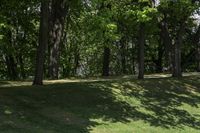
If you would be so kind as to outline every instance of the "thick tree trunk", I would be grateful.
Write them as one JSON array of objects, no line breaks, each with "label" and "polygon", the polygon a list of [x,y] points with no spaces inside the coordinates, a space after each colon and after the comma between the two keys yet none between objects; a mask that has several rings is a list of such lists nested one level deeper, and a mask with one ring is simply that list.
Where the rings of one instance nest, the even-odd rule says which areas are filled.
[{"label": "thick tree trunk", "polygon": [[181,62],[181,48],[183,39],[182,35],[183,37],[183,33],[185,28],[185,22],[183,22],[180,26],[180,28],[178,32],[177,31],[176,39],[174,44],[173,53],[173,71],[172,76],[175,77],[182,77]]},{"label": "thick tree trunk", "polygon": [[138,36],[139,34],[138,43],[139,47],[138,52],[138,58],[139,70],[138,79],[144,79],[144,56],[145,42],[145,31],[144,24],[141,23],[139,28],[139,32]]},{"label": "thick tree trunk", "polygon": [[37,49],[36,63],[35,76],[33,83],[33,85],[42,85],[43,83],[44,64],[45,58],[45,54],[46,48],[48,44],[48,24],[49,8],[49,0],[42,0],[41,5],[41,15],[40,26],[39,41],[39,45]]},{"label": "thick tree trunk", "polygon": [[165,50],[165,60],[167,67],[168,70],[172,71],[172,38],[171,40],[170,34],[168,30],[168,26],[166,20],[164,19],[161,23],[160,27],[161,29],[161,35],[160,37]]},{"label": "thick tree trunk", "polygon": [[102,76],[109,76],[109,71],[110,57],[110,48],[106,46],[104,48],[103,61],[103,65]]},{"label": "thick tree trunk", "polygon": [[173,75],[171,76],[176,77],[181,77],[182,76],[181,67],[181,44],[180,40],[181,42],[180,38],[181,39],[179,36],[176,43],[175,41],[174,48],[174,55],[173,53],[174,58],[173,61],[174,59],[173,64]]},{"label": "thick tree trunk", "polygon": [[[17,63],[15,56],[15,46],[14,48],[15,44],[15,34],[11,32],[13,31],[9,30],[6,32],[7,34],[6,33],[8,41],[7,43],[9,44],[8,46],[7,44],[5,57],[6,61],[6,65],[8,74],[8,78],[11,80],[16,80],[18,78]],[[10,51],[10,49],[13,49],[14,51]]]},{"label": "thick tree trunk", "polygon": [[50,57],[49,61],[50,61],[49,71],[49,75],[51,79],[58,79],[59,75],[59,69],[60,45],[62,41],[63,33],[65,24],[65,20],[67,13],[67,6],[66,1],[68,0],[52,0],[51,14],[50,27]]}]

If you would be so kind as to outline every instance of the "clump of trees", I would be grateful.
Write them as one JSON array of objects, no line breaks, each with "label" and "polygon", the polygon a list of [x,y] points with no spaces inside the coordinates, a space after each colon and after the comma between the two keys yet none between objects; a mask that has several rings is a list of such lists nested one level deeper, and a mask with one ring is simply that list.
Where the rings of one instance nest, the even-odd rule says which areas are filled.
[{"label": "clump of trees", "polygon": [[132,74],[138,74],[138,79],[144,79],[144,73],[156,73],[165,72],[172,73],[172,77],[181,77],[183,71],[200,71],[200,21],[198,18],[200,14],[200,2],[197,0],[121,0],[72,0],[23,0],[19,1],[15,0],[10,1],[2,0],[0,8],[0,78],[13,80],[30,78],[34,77],[33,85],[42,85],[43,78],[51,79],[55,79],[73,76],[102,76]]}]

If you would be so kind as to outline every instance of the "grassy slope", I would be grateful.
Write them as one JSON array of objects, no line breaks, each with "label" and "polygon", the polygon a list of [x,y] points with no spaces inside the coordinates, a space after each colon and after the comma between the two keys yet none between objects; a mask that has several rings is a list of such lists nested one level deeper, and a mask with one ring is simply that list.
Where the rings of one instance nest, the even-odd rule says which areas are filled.
[{"label": "grassy slope", "polygon": [[159,132],[166,133],[200,133],[200,76],[192,76],[190,77],[184,77],[183,79],[179,80],[171,78],[155,79],[145,79],[144,81],[140,81],[132,79],[122,79],[110,81],[100,81],[65,83],[60,83],[48,85],[41,87],[37,87],[25,86],[27,84],[19,83],[24,86],[15,87],[3,87],[8,86],[12,82],[0,82],[0,133],[81,133],[85,133],[89,132],[96,133],[161,133]]}]

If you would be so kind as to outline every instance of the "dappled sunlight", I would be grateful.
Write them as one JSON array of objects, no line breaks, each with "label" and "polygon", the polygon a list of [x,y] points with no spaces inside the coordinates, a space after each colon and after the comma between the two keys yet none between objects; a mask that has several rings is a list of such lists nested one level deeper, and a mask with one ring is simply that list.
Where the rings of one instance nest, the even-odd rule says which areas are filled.
[{"label": "dappled sunlight", "polygon": [[[200,77],[196,76],[186,77],[181,79],[167,78],[138,80],[134,79],[112,80],[97,81],[93,80],[89,80],[85,82],[77,80],[73,82],[63,80],[56,82],[46,82],[46,85],[42,87],[31,87],[30,85],[18,87],[8,87],[12,89],[0,89],[0,110],[0,119],[4,124],[0,125],[0,129],[6,126],[9,127],[11,126],[15,129],[22,128],[28,130],[31,126],[33,131],[44,130],[45,128],[57,132],[61,132],[67,130],[71,132],[97,132],[98,127],[108,127],[107,131],[112,130],[111,124],[112,125],[128,126],[127,131],[132,131],[138,123],[145,125],[144,131],[147,130],[156,128],[164,130],[180,129],[180,130],[188,128],[195,131],[200,129],[200,93],[199,91],[200,83],[192,84]],[[5,124],[8,121],[13,121],[14,125],[9,123]],[[10,112],[8,115],[5,111]],[[123,130],[117,129],[117,130],[121,131]]]},{"label": "dappled sunlight", "polygon": [[[199,128],[200,124],[200,118],[194,117],[197,114],[189,114],[188,110],[182,109],[177,108],[185,104],[194,107],[198,110],[200,103],[200,95],[197,91],[198,87],[182,81],[173,79],[160,79],[140,81],[128,81],[114,82],[110,84],[111,86],[107,86],[107,90],[109,88],[113,90],[113,94],[120,100],[128,102],[131,105],[135,105],[135,112],[130,116],[127,115],[127,119],[129,117],[132,119],[140,119],[151,124],[153,126],[159,126],[167,128],[173,127],[177,127],[188,126],[194,128]],[[136,112],[141,115],[134,115]],[[130,99],[135,99],[131,101]],[[195,113],[200,113],[199,111]],[[127,100],[128,96],[129,100]]]},{"label": "dappled sunlight", "polygon": [[[131,79],[135,79],[138,77],[135,75],[126,75],[122,76],[116,76],[104,78],[97,77],[85,79],[84,78],[82,79],[71,78],[67,79],[53,80],[44,80],[44,84],[47,85],[70,83],[78,83],[82,82],[83,83],[88,82],[109,81],[113,81],[126,80],[124,81]],[[7,87],[24,86],[30,86],[32,85],[32,81],[0,81],[0,88]],[[145,75],[146,80],[147,79],[169,79],[171,76],[171,74],[159,73],[161,74],[155,74]],[[196,77],[200,76],[200,73],[198,72],[189,72],[187,73],[183,73],[183,77],[190,77],[188,78]],[[195,78],[196,83],[197,82],[200,82],[200,78]],[[173,81],[174,83],[177,81]],[[130,84],[132,83],[130,82],[129,82]],[[138,87],[137,85],[136,89]],[[157,81],[160,82],[159,80]],[[136,84],[131,84],[134,85]]]},{"label": "dappled sunlight", "polygon": [[4,81],[0,82],[0,88],[3,87],[1,88],[5,87],[8,88],[6,87],[11,87],[24,86],[31,86],[32,84],[32,82],[16,81]]}]

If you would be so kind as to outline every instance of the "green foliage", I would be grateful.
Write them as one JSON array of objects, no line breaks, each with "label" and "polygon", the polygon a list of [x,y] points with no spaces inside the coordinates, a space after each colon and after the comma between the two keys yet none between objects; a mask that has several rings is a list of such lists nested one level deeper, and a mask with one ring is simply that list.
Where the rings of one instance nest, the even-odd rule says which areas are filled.
[{"label": "green foliage", "polygon": [[[111,58],[110,62],[111,74],[115,75],[122,74],[122,58],[125,58],[127,74],[133,74],[135,68],[137,63],[137,48],[138,30],[141,23],[145,24],[146,44],[145,55],[146,65],[147,67],[150,63],[151,70],[146,67],[147,72],[155,72],[155,62],[152,58],[158,58],[158,47],[161,43],[160,38],[161,30],[159,26],[164,20],[166,21],[170,35],[174,40],[182,22],[187,23],[185,28],[188,32],[184,34],[184,48],[183,58],[184,60],[194,48],[193,42],[191,37],[198,26],[192,16],[199,8],[199,3],[188,0],[178,0],[174,1],[164,0],[160,0],[160,3],[155,7],[153,1],[149,0],[88,0],[84,1],[78,0],[68,1],[67,5],[69,11],[65,22],[66,26],[64,31],[64,35],[60,52],[60,73],[61,77],[82,75],[87,76],[99,76],[101,73],[103,53],[103,47],[106,46],[111,49]],[[0,77],[9,78],[6,63],[6,59],[9,55],[14,58],[14,62],[17,66],[17,74],[19,77],[23,67],[27,77],[32,77],[34,72],[35,58],[35,54],[38,44],[40,9],[40,0],[23,0],[19,1],[15,0],[2,0],[0,7],[0,56],[1,70]],[[47,77],[49,64],[48,60],[45,61],[45,77]],[[162,58],[164,64],[166,64],[165,57],[165,52]],[[23,64],[20,65],[19,57],[22,57]],[[195,66],[194,60],[190,61],[191,66]],[[46,54],[47,59],[49,55],[49,50]],[[194,69],[189,69],[190,71],[194,71]],[[121,46],[123,42],[125,46]],[[81,69],[82,72],[78,73]]]}]

